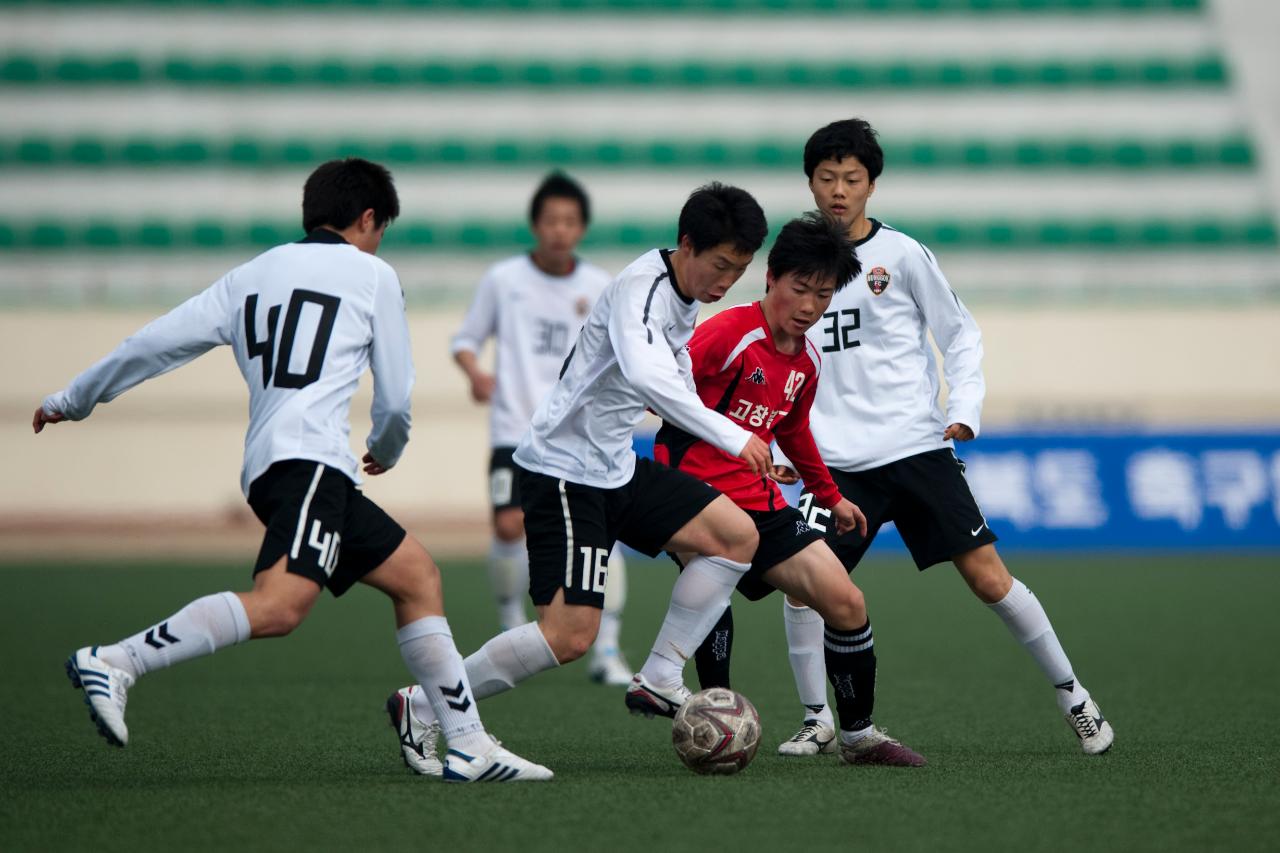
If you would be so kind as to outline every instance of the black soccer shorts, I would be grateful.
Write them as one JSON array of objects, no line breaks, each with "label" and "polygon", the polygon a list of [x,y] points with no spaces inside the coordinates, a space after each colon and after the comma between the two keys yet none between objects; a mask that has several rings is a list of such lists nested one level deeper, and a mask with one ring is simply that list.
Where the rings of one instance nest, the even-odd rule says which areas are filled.
[{"label": "black soccer shorts", "polygon": [[534,605],[550,605],[557,591],[563,589],[565,603],[603,608],[608,556],[617,540],[651,557],[659,555],[672,536],[721,495],[717,490],[690,475],[645,458],[638,458],[632,479],[620,488],[602,489],[520,469],[522,501],[529,558],[530,592]]},{"label": "black soccer shorts", "polygon": [[287,556],[287,571],[311,579],[338,597],[385,561],[402,544],[407,532],[378,506],[364,495],[344,473],[318,462],[306,460],[286,460],[275,463],[251,484],[247,503],[267,528],[254,569],[255,575]]},{"label": "black soccer shorts", "polygon": [[489,488],[491,505],[494,511],[510,508],[519,508],[521,504],[521,493],[518,467],[513,459],[515,447],[496,447],[492,450],[489,467]]},{"label": "black soccer shorts", "polygon": [[868,520],[868,533],[864,539],[854,530],[839,536],[827,510],[817,509],[811,494],[806,491],[801,497],[801,507],[811,524],[824,529],[828,542],[847,570],[852,571],[864,555],[883,524],[892,520],[920,571],[976,548],[997,541],[980,510],[964,476],[964,464],[949,447],[918,454],[875,468],[854,472],[828,469],[843,496],[859,506]]}]

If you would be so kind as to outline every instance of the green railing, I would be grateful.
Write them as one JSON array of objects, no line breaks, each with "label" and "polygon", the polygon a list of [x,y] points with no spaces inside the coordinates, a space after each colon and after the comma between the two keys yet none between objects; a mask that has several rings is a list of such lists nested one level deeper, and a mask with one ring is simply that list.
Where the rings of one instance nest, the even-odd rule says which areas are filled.
[{"label": "green railing", "polygon": [[319,87],[327,89],[361,87],[524,89],[862,89],[913,90],[917,89],[1026,88],[1030,89],[1223,87],[1229,74],[1221,57],[1030,61],[810,62],[765,60],[758,62],[619,61],[615,62],[426,60],[400,59],[198,58],[184,55],[152,60],[131,56],[26,55],[0,57],[0,87],[54,86],[69,87],[163,85],[194,87]]},{"label": "green railing", "polygon": [[0,0],[0,7],[143,7],[232,9],[253,8],[303,10],[317,9],[402,10],[437,12],[541,12],[644,13],[825,14],[852,15],[872,13],[881,14],[1132,13],[1202,12],[1205,0],[52,0]]},{"label": "green railing", "polygon": [[[646,169],[704,168],[798,171],[802,160],[804,139],[709,139],[439,138],[400,137],[384,139],[287,137],[283,138],[237,137],[232,138],[83,135],[73,136],[32,135],[0,138],[0,168],[145,168],[154,167],[267,169],[304,168],[336,157],[359,156],[399,168],[492,168],[496,167]],[[1257,162],[1250,142],[1242,134],[1203,139],[1154,139],[1024,138],[1001,141],[977,139],[918,139],[884,144],[886,161],[896,170],[1195,170],[1252,168]]]},{"label": "green railing", "polygon": [[[926,244],[955,251],[1050,251],[1087,248],[1094,250],[1149,250],[1190,247],[1200,250],[1275,249],[1278,229],[1269,217],[1259,215],[1233,219],[1116,218],[1112,217],[894,221],[895,225]],[[299,226],[291,221],[166,220],[157,218],[128,221],[109,219],[78,221],[46,219],[26,220],[0,220],[0,252],[64,252],[89,250],[198,251],[259,249],[300,238]],[[385,245],[391,250],[494,253],[531,245],[527,223],[515,220],[433,221],[411,220],[398,222],[388,230]],[[650,221],[594,223],[583,246],[588,250],[639,250],[673,242],[674,223]]]}]

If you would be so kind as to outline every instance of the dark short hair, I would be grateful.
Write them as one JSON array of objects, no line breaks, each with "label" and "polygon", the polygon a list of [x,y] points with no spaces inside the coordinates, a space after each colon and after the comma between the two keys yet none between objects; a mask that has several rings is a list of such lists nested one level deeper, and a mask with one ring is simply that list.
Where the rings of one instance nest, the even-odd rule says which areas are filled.
[{"label": "dark short hair", "polygon": [[302,208],[304,229],[308,232],[325,225],[339,230],[349,227],[368,209],[374,210],[375,224],[380,227],[398,217],[400,211],[398,197],[391,174],[385,167],[361,158],[352,157],[323,163],[312,172],[304,185]]},{"label": "dark short hair", "polygon": [[546,176],[533,195],[529,210],[529,219],[531,224],[536,223],[548,198],[565,198],[577,202],[584,226],[590,222],[590,203],[588,195],[580,184],[562,172],[552,172]]},{"label": "dark short hair", "polygon": [[883,151],[878,141],[876,132],[869,123],[862,119],[852,118],[831,123],[812,134],[804,147],[804,170],[807,177],[811,179],[818,164],[826,160],[839,161],[847,157],[856,157],[868,172],[869,181],[875,182],[883,170],[884,160]]},{"label": "dark short hair", "polygon": [[768,269],[775,281],[788,273],[807,278],[815,275],[824,280],[834,280],[836,291],[840,290],[860,272],[861,264],[856,255],[854,242],[847,235],[847,230],[836,221],[816,211],[789,221],[780,231],[768,255]]},{"label": "dark short hair", "polygon": [[724,243],[732,243],[738,252],[754,254],[762,245],[768,229],[766,218],[758,202],[744,189],[713,182],[697,189],[691,194],[681,211],[678,224],[678,241],[688,236],[696,254]]}]

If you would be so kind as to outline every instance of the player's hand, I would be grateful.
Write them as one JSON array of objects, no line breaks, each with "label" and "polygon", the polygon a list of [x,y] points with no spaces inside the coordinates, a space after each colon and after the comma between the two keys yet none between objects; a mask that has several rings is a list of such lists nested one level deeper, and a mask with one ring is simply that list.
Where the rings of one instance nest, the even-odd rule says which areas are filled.
[{"label": "player's hand", "polygon": [[41,406],[36,409],[33,418],[32,424],[34,433],[39,434],[47,424],[55,424],[66,420],[66,416],[61,413],[56,413],[52,415],[47,414]]},{"label": "player's hand", "polygon": [[471,385],[470,390],[473,400],[477,403],[486,403],[490,401],[496,388],[496,381],[494,376],[477,370],[471,377]]},{"label": "player's hand", "polygon": [[837,533],[842,535],[856,529],[861,537],[865,537],[867,533],[867,521],[863,513],[858,506],[854,504],[846,498],[842,498],[838,504],[830,510],[837,523]]},{"label": "player's hand", "polygon": [[746,461],[752,472],[757,475],[765,475],[772,469],[772,453],[769,446],[757,436],[752,434],[744,447],[739,451],[738,456]]},{"label": "player's hand", "polygon": [[390,469],[383,465],[374,458],[371,453],[366,453],[361,460],[364,464],[363,471],[370,476],[377,476],[382,474]]},{"label": "player's hand", "polygon": [[960,423],[953,423],[946,428],[943,436],[944,440],[951,439],[966,442],[971,440],[975,437],[973,432],[967,425]]},{"label": "player's hand", "polygon": [[769,477],[781,485],[792,485],[800,481],[799,473],[793,467],[782,465],[772,465],[770,470]]}]

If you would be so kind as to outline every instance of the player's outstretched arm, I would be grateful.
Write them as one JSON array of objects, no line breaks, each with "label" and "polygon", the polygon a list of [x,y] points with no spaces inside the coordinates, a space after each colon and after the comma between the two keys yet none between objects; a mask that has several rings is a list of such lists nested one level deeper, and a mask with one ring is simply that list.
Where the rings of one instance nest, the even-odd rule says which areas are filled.
[{"label": "player's outstretched arm", "polygon": [[[48,396],[43,403],[44,423],[56,423],[63,419],[77,421],[88,417],[98,404],[108,402],[144,381],[182,366],[215,346],[231,343],[233,314],[227,301],[229,275],[145,326],[120,344],[110,353],[79,375],[63,390]],[[43,425],[38,414],[33,423],[36,433],[40,432]]]}]

